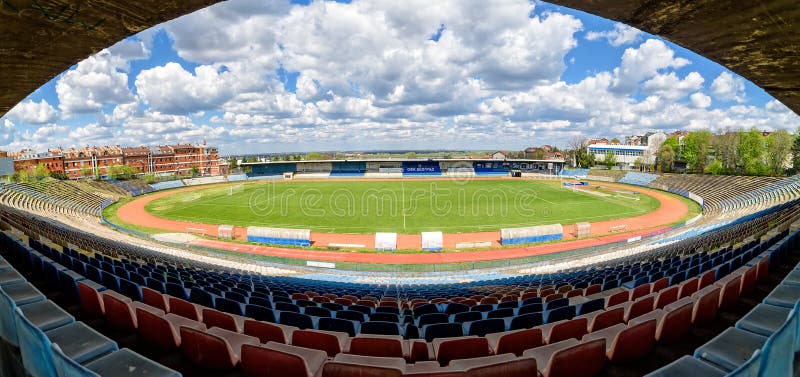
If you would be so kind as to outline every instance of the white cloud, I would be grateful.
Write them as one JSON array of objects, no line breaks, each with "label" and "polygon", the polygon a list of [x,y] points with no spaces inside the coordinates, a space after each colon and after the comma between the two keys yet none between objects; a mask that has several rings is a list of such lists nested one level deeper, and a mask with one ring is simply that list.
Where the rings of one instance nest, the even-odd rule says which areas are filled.
[{"label": "white cloud", "polygon": [[697,72],[690,72],[684,79],[680,79],[673,71],[667,74],[660,74],[646,81],[642,85],[642,90],[647,93],[656,94],[666,99],[675,100],[681,99],[690,93],[701,89],[704,78]]},{"label": "white cloud", "polygon": [[617,92],[628,93],[635,91],[641,81],[648,78],[655,76],[660,70],[668,68],[679,68],[691,63],[689,60],[675,56],[674,51],[663,42],[656,39],[649,39],[636,48],[627,48],[623,54],[620,66],[614,70],[615,77],[614,88]]},{"label": "white cloud", "polygon": [[115,136],[111,128],[102,126],[95,123],[91,123],[83,127],[76,128],[69,132],[69,138],[75,140],[79,140],[87,142],[96,142],[98,141],[107,143],[108,140],[113,140],[114,136]]},{"label": "white cloud", "polygon": [[594,31],[590,31],[586,33],[586,39],[593,41],[601,39],[607,40],[609,44],[615,47],[630,44],[637,42],[641,39],[642,33],[641,31],[625,24],[618,22],[614,24],[614,29],[600,32]]},{"label": "white cloud", "polygon": [[699,92],[694,93],[690,96],[690,100],[693,107],[698,108],[708,108],[711,104],[711,97]]},{"label": "white cloud", "polygon": [[745,87],[744,80],[740,77],[736,76],[736,77],[724,70],[718,77],[714,79],[710,88],[711,94],[716,98],[727,101],[734,101],[742,104],[746,100],[745,91]]},{"label": "white cloud", "polygon": [[39,102],[37,102],[27,99],[14,106],[6,115],[6,116],[24,123],[33,124],[42,124],[54,121],[57,115],[57,111],[44,99]]},{"label": "white cloud", "polygon": [[12,121],[8,119],[4,119],[1,127],[0,125],[0,143],[4,144],[8,144],[14,141],[15,131],[15,125]]},{"label": "white cloud", "polygon": [[66,72],[58,80],[56,84],[56,90],[59,100],[59,108],[66,114],[77,113],[93,112],[101,109],[104,103],[125,103],[133,101],[134,97],[128,87],[128,76],[123,70],[128,70],[128,63],[117,55],[113,55],[107,49],[80,62],[75,69]]}]

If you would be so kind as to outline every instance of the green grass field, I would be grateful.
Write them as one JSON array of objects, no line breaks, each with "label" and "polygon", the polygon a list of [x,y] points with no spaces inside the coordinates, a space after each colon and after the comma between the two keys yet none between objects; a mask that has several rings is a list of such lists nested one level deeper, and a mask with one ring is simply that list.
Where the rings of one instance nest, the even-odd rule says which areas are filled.
[{"label": "green grass field", "polygon": [[169,219],[241,226],[265,226],[291,228],[309,228],[314,231],[344,233],[372,233],[378,231],[386,231],[410,234],[437,230],[452,233],[495,231],[501,228],[560,223],[565,225],[583,221],[598,221],[637,216],[658,209],[659,201],[647,195],[638,195],[638,201],[631,197],[601,196],[561,188],[558,181],[504,180],[480,180],[466,181],[444,180],[412,180],[399,181],[306,182],[298,181],[282,181],[243,185],[235,184],[173,194],[150,202],[146,207],[147,211],[157,216]]}]

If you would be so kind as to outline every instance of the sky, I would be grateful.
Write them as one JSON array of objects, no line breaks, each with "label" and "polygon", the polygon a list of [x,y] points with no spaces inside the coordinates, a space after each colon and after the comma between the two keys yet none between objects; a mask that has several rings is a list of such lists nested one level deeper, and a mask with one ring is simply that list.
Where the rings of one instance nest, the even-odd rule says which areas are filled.
[{"label": "sky", "polygon": [[548,3],[524,0],[472,1],[455,0],[427,1],[358,0],[350,2],[310,1],[229,0],[143,31],[82,61],[39,88],[0,119],[0,149],[9,150],[108,145],[126,146],[206,142],[220,147],[221,154],[347,150],[471,149],[514,150],[545,144],[564,146],[575,137],[620,137],[653,131],[755,129],[797,129],[800,118],[757,86],[713,62],[679,46],[626,25]]}]

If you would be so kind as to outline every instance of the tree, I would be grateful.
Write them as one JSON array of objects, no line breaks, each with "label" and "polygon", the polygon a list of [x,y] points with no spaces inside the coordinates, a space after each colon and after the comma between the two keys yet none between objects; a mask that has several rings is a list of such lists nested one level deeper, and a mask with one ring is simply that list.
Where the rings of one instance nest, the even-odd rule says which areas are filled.
[{"label": "tree", "polygon": [[730,174],[735,172],[737,166],[738,156],[739,132],[729,130],[723,133],[716,135],[712,138],[712,144],[714,148],[717,160],[719,160],[723,167],[724,173]]},{"label": "tree", "polygon": [[766,139],[766,143],[767,161],[772,174],[775,175],[783,174],[784,165],[791,151],[793,140],[793,136],[785,130],[778,130],[771,133]]},{"label": "tree", "polygon": [[696,131],[698,132],[693,132],[684,138],[683,153],[683,157],[686,161],[690,169],[699,172],[703,172],[707,161],[710,147],[711,135],[710,131]]},{"label": "tree", "polygon": [[681,160],[682,156],[681,151],[681,147],[680,142],[677,136],[673,136],[666,139],[662,145],[662,146],[667,145],[670,147],[673,153],[673,160]]},{"label": "tree", "polygon": [[238,162],[238,158],[237,158],[234,156],[233,156],[229,158],[228,162],[228,166],[230,171],[234,171],[239,167]]},{"label": "tree", "polygon": [[324,157],[321,153],[317,152],[311,152],[306,155],[307,160],[320,160],[324,159]]},{"label": "tree", "polygon": [[547,152],[542,148],[536,148],[531,154],[530,158],[536,160],[542,160],[546,159],[547,156]]},{"label": "tree", "polygon": [[634,162],[634,168],[641,171],[643,168],[643,161],[641,157],[637,157]]},{"label": "tree", "polygon": [[192,166],[191,171],[191,175],[193,176],[197,176],[199,172],[199,168],[196,166]]},{"label": "tree", "polygon": [[84,177],[88,177],[92,175],[92,171],[91,167],[87,166],[85,166],[81,168],[81,176]]},{"label": "tree", "polygon": [[794,139],[793,144],[791,149],[792,157],[792,168],[795,173],[800,172],[800,127]]},{"label": "tree", "polygon": [[739,161],[744,170],[745,175],[759,175],[763,174],[765,170],[768,170],[768,166],[764,162],[764,158],[765,144],[762,132],[752,128],[751,130],[740,134],[738,149]]},{"label": "tree", "polygon": [[672,170],[672,166],[675,160],[675,152],[671,143],[664,142],[659,149],[658,154],[658,162],[660,170],[663,173],[669,172]]},{"label": "tree", "polygon": [[416,152],[412,152],[414,151],[405,153],[405,158],[409,159],[413,159],[417,157],[417,156]]},{"label": "tree", "polygon": [[610,140],[611,145],[612,144],[621,144],[620,140],[617,138],[615,137]]},{"label": "tree", "polygon": [[609,150],[605,155],[605,157],[603,161],[606,166],[607,169],[610,170],[616,165],[617,161],[616,157],[613,151]]},{"label": "tree", "polygon": [[724,173],[724,167],[721,161],[717,159],[714,159],[710,164],[706,165],[704,171],[706,174],[717,175]]},{"label": "tree", "polygon": [[34,169],[33,175],[35,179],[40,180],[49,177],[49,170],[44,163],[39,163]]}]

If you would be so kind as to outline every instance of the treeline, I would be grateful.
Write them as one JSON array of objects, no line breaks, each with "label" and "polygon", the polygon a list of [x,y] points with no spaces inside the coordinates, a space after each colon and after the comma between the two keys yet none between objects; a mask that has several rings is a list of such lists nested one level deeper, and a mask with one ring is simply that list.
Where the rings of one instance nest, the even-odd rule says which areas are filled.
[{"label": "treeline", "polygon": [[687,172],[717,175],[741,175],[762,176],[792,174],[800,168],[800,138],[784,130],[774,131],[765,136],[762,131],[752,129],[748,131],[729,131],[719,134],[703,131],[692,132],[679,141],[677,137],[667,138],[658,151],[656,162],[658,171],[663,172],[673,172],[677,161],[685,163]]}]

